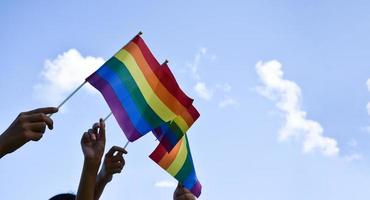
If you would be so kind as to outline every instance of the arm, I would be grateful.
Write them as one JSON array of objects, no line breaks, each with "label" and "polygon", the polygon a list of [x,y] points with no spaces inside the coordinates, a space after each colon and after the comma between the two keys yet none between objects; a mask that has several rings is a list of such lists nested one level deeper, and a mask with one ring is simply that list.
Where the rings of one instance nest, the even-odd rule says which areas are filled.
[{"label": "arm", "polygon": [[120,173],[125,165],[125,161],[123,157],[123,154],[127,154],[126,150],[122,148],[117,146],[113,146],[107,153],[105,156],[103,164],[101,169],[97,177],[94,198],[96,200],[98,200],[102,194],[106,185],[112,180],[113,176],[113,174]]},{"label": "arm", "polygon": [[53,122],[50,117],[47,116],[47,114],[57,113],[58,109],[53,107],[47,107],[45,108],[41,108],[33,110],[26,112],[20,113],[17,117],[4,133],[0,135],[0,158],[8,154],[13,152],[25,144],[30,141],[37,141],[41,139],[43,135],[47,125],[50,130],[53,129]]},{"label": "arm", "polygon": [[77,194],[76,200],[93,200],[94,198],[95,183],[102,156],[104,152],[105,144],[105,126],[104,122],[101,118],[99,124],[94,124],[93,128],[83,134],[81,141],[81,145],[84,156],[84,163],[79,186]]}]

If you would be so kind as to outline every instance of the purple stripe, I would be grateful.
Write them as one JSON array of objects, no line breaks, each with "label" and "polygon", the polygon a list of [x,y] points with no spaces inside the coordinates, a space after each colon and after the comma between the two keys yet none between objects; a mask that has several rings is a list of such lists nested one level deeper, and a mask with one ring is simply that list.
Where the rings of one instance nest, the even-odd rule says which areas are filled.
[{"label": "purple stripe", "polygon": [[200,196],[202,187],[199,181],[196,182],[196,183],[191,190],[190,190],[192,194],[193,194],[198,198]]},{"label": "purple stripe", "polygon": [[125,134],[127,138],[130,142],[132,142],[141,137],[141,134],[139,133],[131,122],[127,114],[127,113],[121,103],[118,99],[111,86],[103,79],[96,73],[91,74],[86,80],[93,86],[102,93],[103,96],[111,110],[119,125]]}]

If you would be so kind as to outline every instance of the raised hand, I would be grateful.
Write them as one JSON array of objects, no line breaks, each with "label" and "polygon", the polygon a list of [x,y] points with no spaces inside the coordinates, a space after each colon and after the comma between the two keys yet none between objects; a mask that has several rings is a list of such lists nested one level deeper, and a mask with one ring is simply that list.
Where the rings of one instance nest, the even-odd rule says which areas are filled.
[{"label": "raised hand", "polygon": [[97,173],[100,165],[101,159],[104,153],[105,143],[106,140],[105,135],[105,125],[104,120],[100,119],[99,123],[95,123],[91,129],[84,133],[81,139],[81,145],[84,156],[84,163],[79,185],[78,191],[77,193],[76,200],[94,200],[95,186],[97,177]]},{"label": "raised hand", "polygon": [[40,108],[26,112],[21,112],[17,117],[4,133],[0,137],[0,158],[7,154],[13,152],[22,146],[26,143],[30,141],[37,141],[41,139],[45,131],[47,126],[50,130],[53,129],[53,120],[47,115],[58,112],[58,108],[52,107],[46,107],[44,108]]},{"label": "raised hand", "polygon": [[106,153],[103,164],[98,176],[99,179],[106,182],[110,182],[112,180],[113,174],[120,173],[125,165],[125,161],[123,157],[123,154],[127,154],[126,150],[122,148],[117,146],[114,146]]},{"label": "raised hand", "polygon": [[104,151],[106,139],[105,136],[105,125],[104,120],[100,119],[99,123],[95,123],[92,128],[83,134],[81,141],[81,145],[85,160],[86,161],[92,164],[97,164],[99,167]]},{"label": "raised hand", "polygon": [[113,174],[120,173],[125,165],[125,161],[123,157],[123,154],[127,154],[126,150],[122,148],[117,146],[113,146],[106,154],[103,163],[102,167],[97,177],[94,195],[94,199],[97,200],[99,199],[107,183],[108,183],[112,180],[113,176]]}]

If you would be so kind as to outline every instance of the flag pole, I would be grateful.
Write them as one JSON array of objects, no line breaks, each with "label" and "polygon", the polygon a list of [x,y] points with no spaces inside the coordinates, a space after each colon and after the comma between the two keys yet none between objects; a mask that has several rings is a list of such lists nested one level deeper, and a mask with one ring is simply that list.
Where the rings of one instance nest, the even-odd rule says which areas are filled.
[{"label": "flag pole", "polygon": [[[66,98],[57,106],[58,109],[64,105],[79,89],[84,86],[84,83],[85,85],[87,81],[86,80],[79,86]],[[50,117],[54,114],[52,113],[47,116]]]},{"label": "flag pole", "polygon": [[[103,120],[104,120],[104,123],[109,117],[110,119],[110,116],[114,113],[110,112]],[[128,139],[123,148],[124,149],[126,149],[127,145],[128,146],[130,142]]]},{"label": "flag pole", "polygon": [[[79,89],[88,81],[85,80],[82,84],[75,89],[72,93],[57,106],[58,109],[64,105]],[[139,35],[139,36],[143,34],[142,30],[141,32],[140,30],[137,35]],[[109,118],[112,113],[110,113],[105,119],[105,120]],[[53,114],[54,113],[50,114],[49,113],[48,117],[51,117]]]}]

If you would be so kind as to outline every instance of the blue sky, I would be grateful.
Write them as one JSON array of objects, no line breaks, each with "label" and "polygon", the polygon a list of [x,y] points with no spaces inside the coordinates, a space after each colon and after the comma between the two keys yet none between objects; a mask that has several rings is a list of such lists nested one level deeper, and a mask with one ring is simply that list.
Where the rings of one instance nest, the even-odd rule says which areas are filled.
[{"label": "blue sky", "polygon": [[[184,90],[193,97],[201,116],[188,133],[198,177],[203,185],[203,193],[200,199],[247,199],[262,200],[269,199],[302,200],[325,199],[348,200],[363,200],[369,198],[370,175],[369,118],[366,106],[370,99],[370,94],[366,83],[370,76],[369,48],[370,44],[370,3],[366,1],[276,1],[269,0],[235,1],[135,1],[131,2],[113,1],[13,1],[5,0],[0,2],[0,49],[1,69],[0,78],[1,104],[0,129],[5,130],[19,112],[43,106],[57,105],[83,77],[111,56],[140,30],[144,32],[144,39],[159,60],[169,59],[171,68]],[[76,192],[83,160],[79,142],[82,134],[93,122],[110,112],[101,95],[86,87],[68,102],[61,113],[54,115],[55,130],[47,132],[40,142],[27,144],[16,152],[0,160],[0,194],[3,199],[46,199],[60,192]],[[172,199],[173,187],[160,187],[161,183],[174,183],[174,179],[161,169],[147,157],[157,144],[153,136],[149,134],[128,147],[127,164],[122,174],[115,176],[113,181],[108,185],[101,199]],[[106,149],[113,145],[123,146],[127,140],[112,117],[107,123],[108,139]],[[281,137],[283,131],[287,137]]]}]

